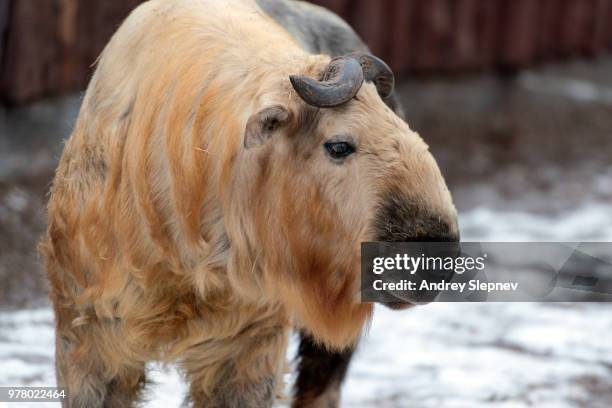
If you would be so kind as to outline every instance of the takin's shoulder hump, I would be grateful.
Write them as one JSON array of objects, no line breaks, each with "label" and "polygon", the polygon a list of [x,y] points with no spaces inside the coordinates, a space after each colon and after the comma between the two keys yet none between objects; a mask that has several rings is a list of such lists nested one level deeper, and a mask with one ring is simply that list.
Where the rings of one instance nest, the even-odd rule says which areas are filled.
[{"label": "takin's shoulder hump", "polygon": [[342,18],[330,11],[320,6],[303,1],[291,0],[255,0],[261,9],[289,32],[306,51],[315,54],[327,54],[333,56],[343,55],[353,52],[368,52],[368,48],[356,32]]}]

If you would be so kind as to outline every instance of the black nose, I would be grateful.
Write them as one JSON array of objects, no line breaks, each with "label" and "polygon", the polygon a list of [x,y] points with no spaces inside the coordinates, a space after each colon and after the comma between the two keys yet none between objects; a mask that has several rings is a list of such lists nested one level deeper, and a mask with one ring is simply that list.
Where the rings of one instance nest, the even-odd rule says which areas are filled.
[{"label": "black nose", "polygon": [[[440,256],[457,258],[461,254],[460,237],[456,217],[447,214],[442,216],[438,211],[430,209],[423,203],[402,196],[390,194],[379,208],[375,225],[375,236],[377,241],[390,242],[403,242],[420,243],[409,246],[414,254],[425,254],[435,252]],[[398,303],[419,304],[427,303],[434,300],[438,294],[438,291],[426,290],[424,291],[412,291],[397,299]],[[450,281],[454,275],[454,271],[438,270],[422,270],[411,278],[418,283],[423,279],[431,282]],[[441,245],[428,245],[424,243],[444,243]],[[393,303],[389,303],[388,307],[397,308]],[[450,210],[449,214],[455,214]]]},{"label": "black nose", "polygon": [[[415,236],[405,240],[401,241],[395,239],[388,242],[445,242],[450,243],[459,242],[460,238],[458,233],[450,233],[444,232],[444,233],[437,235],[430,234],[422,236]],[[398,236],[403,234],[394,234],[393,238],[398,238]],[[448,227],[448,229],[452,230],[452,227]]]},{"label": "black nose", "polygon": [[429,213],[425,210],[412,210],[409,216],[405,214],[400,215],[393,212],[383,212],[377,219],[375,226],[376,241],[391,242],[456,242],[460,240],[460,236],[455,219],[448,220],[441,216]]},{"label": "black nose", "polygon": [[452,242],[459,241],[459,234],[457,226],[457,221],[454,215],[454,211],[448,211],[446,215],[437,210],[428,208],[427,204],[401,194],[391,193],[386,195],[379,207],[374,227],[377,241],[396,242]]}]

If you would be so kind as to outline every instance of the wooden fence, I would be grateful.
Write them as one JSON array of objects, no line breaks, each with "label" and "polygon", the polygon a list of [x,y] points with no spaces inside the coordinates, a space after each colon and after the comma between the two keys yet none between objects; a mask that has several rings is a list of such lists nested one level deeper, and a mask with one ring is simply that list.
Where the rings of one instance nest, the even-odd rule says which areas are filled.
[{"label": "wooden fence", "polygon": [[[504,67],[514,68],[544,61],[597,54],[612,47],[612,0],[312,0],[318,4],[328,7],[348,20],[375,52],[391,64],[399,76],[408,73],[449,72]],[[42,95],[54,94],[83,88],[91,72],[91,66],[107,40],[123,19],[141,0],[0,0],[0,99],[6,102],[23,102]]]},{"label": "wooden fence", "polygon": [[544,61],[584,55],[594,55],[612,47],[612,0],[369,0],[314,0],[344,16],[365,39],[375,52],[384,57],[398,73],[410,72],[450,71],[496,67],[517,67]]}]

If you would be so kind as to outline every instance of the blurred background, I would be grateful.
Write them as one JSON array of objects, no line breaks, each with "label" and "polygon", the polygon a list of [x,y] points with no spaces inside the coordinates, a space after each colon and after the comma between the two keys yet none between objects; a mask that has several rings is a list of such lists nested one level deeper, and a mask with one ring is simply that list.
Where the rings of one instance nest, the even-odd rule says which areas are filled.
[{"label": "blurred background", "polygon": [[[497,241],[612,241],[612,0],[316,0],[349,21],[375,53],[393,65],[409,125],[426,140],[443,171],[458,207],[463,240]],[[361,344],[344,390],[344,407],[612,407],[612,305],[603,303],[525,304],[433,304],[400,314],[378,309],[367,339]],[[53,385],[53,319],[47,298],[45,278],[36,253],[36,243],[45,228],[45,197],[64,141],[69,135],[98,53],[126,15],[139,4],[140,0],[0,0],[0,261],[0,385]],[[156,383],[148,406],[178,406],[185,388],[173,367],[151,366]]]}]

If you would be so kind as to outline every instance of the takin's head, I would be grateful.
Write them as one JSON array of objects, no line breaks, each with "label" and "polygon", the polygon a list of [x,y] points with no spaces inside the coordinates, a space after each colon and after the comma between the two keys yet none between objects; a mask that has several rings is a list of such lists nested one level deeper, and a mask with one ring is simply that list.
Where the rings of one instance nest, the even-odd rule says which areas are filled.
[{"label": "takin's head", "polygon": [[372,309],[372,305],[360,303],[359,288],[360,264],[360,242],[365,241],[457,241],[459,236],[454,205],[441,173],[425,142],[382,101],[393,90],[393,74],[385,63],[371,55],[354,55],[332,59],[320,60],[288,78],[284,78],[285,83],[263,95],[246,124],[243,148],[235,159],[229,197],[225,204],[226,227],[236,253],[251,259],[234,259],[235,270],[253,265],[250,269],[264,276],[264,280],[297,317],[297,324],[303,326],[328,345],[342,347],[356,340]]}]

